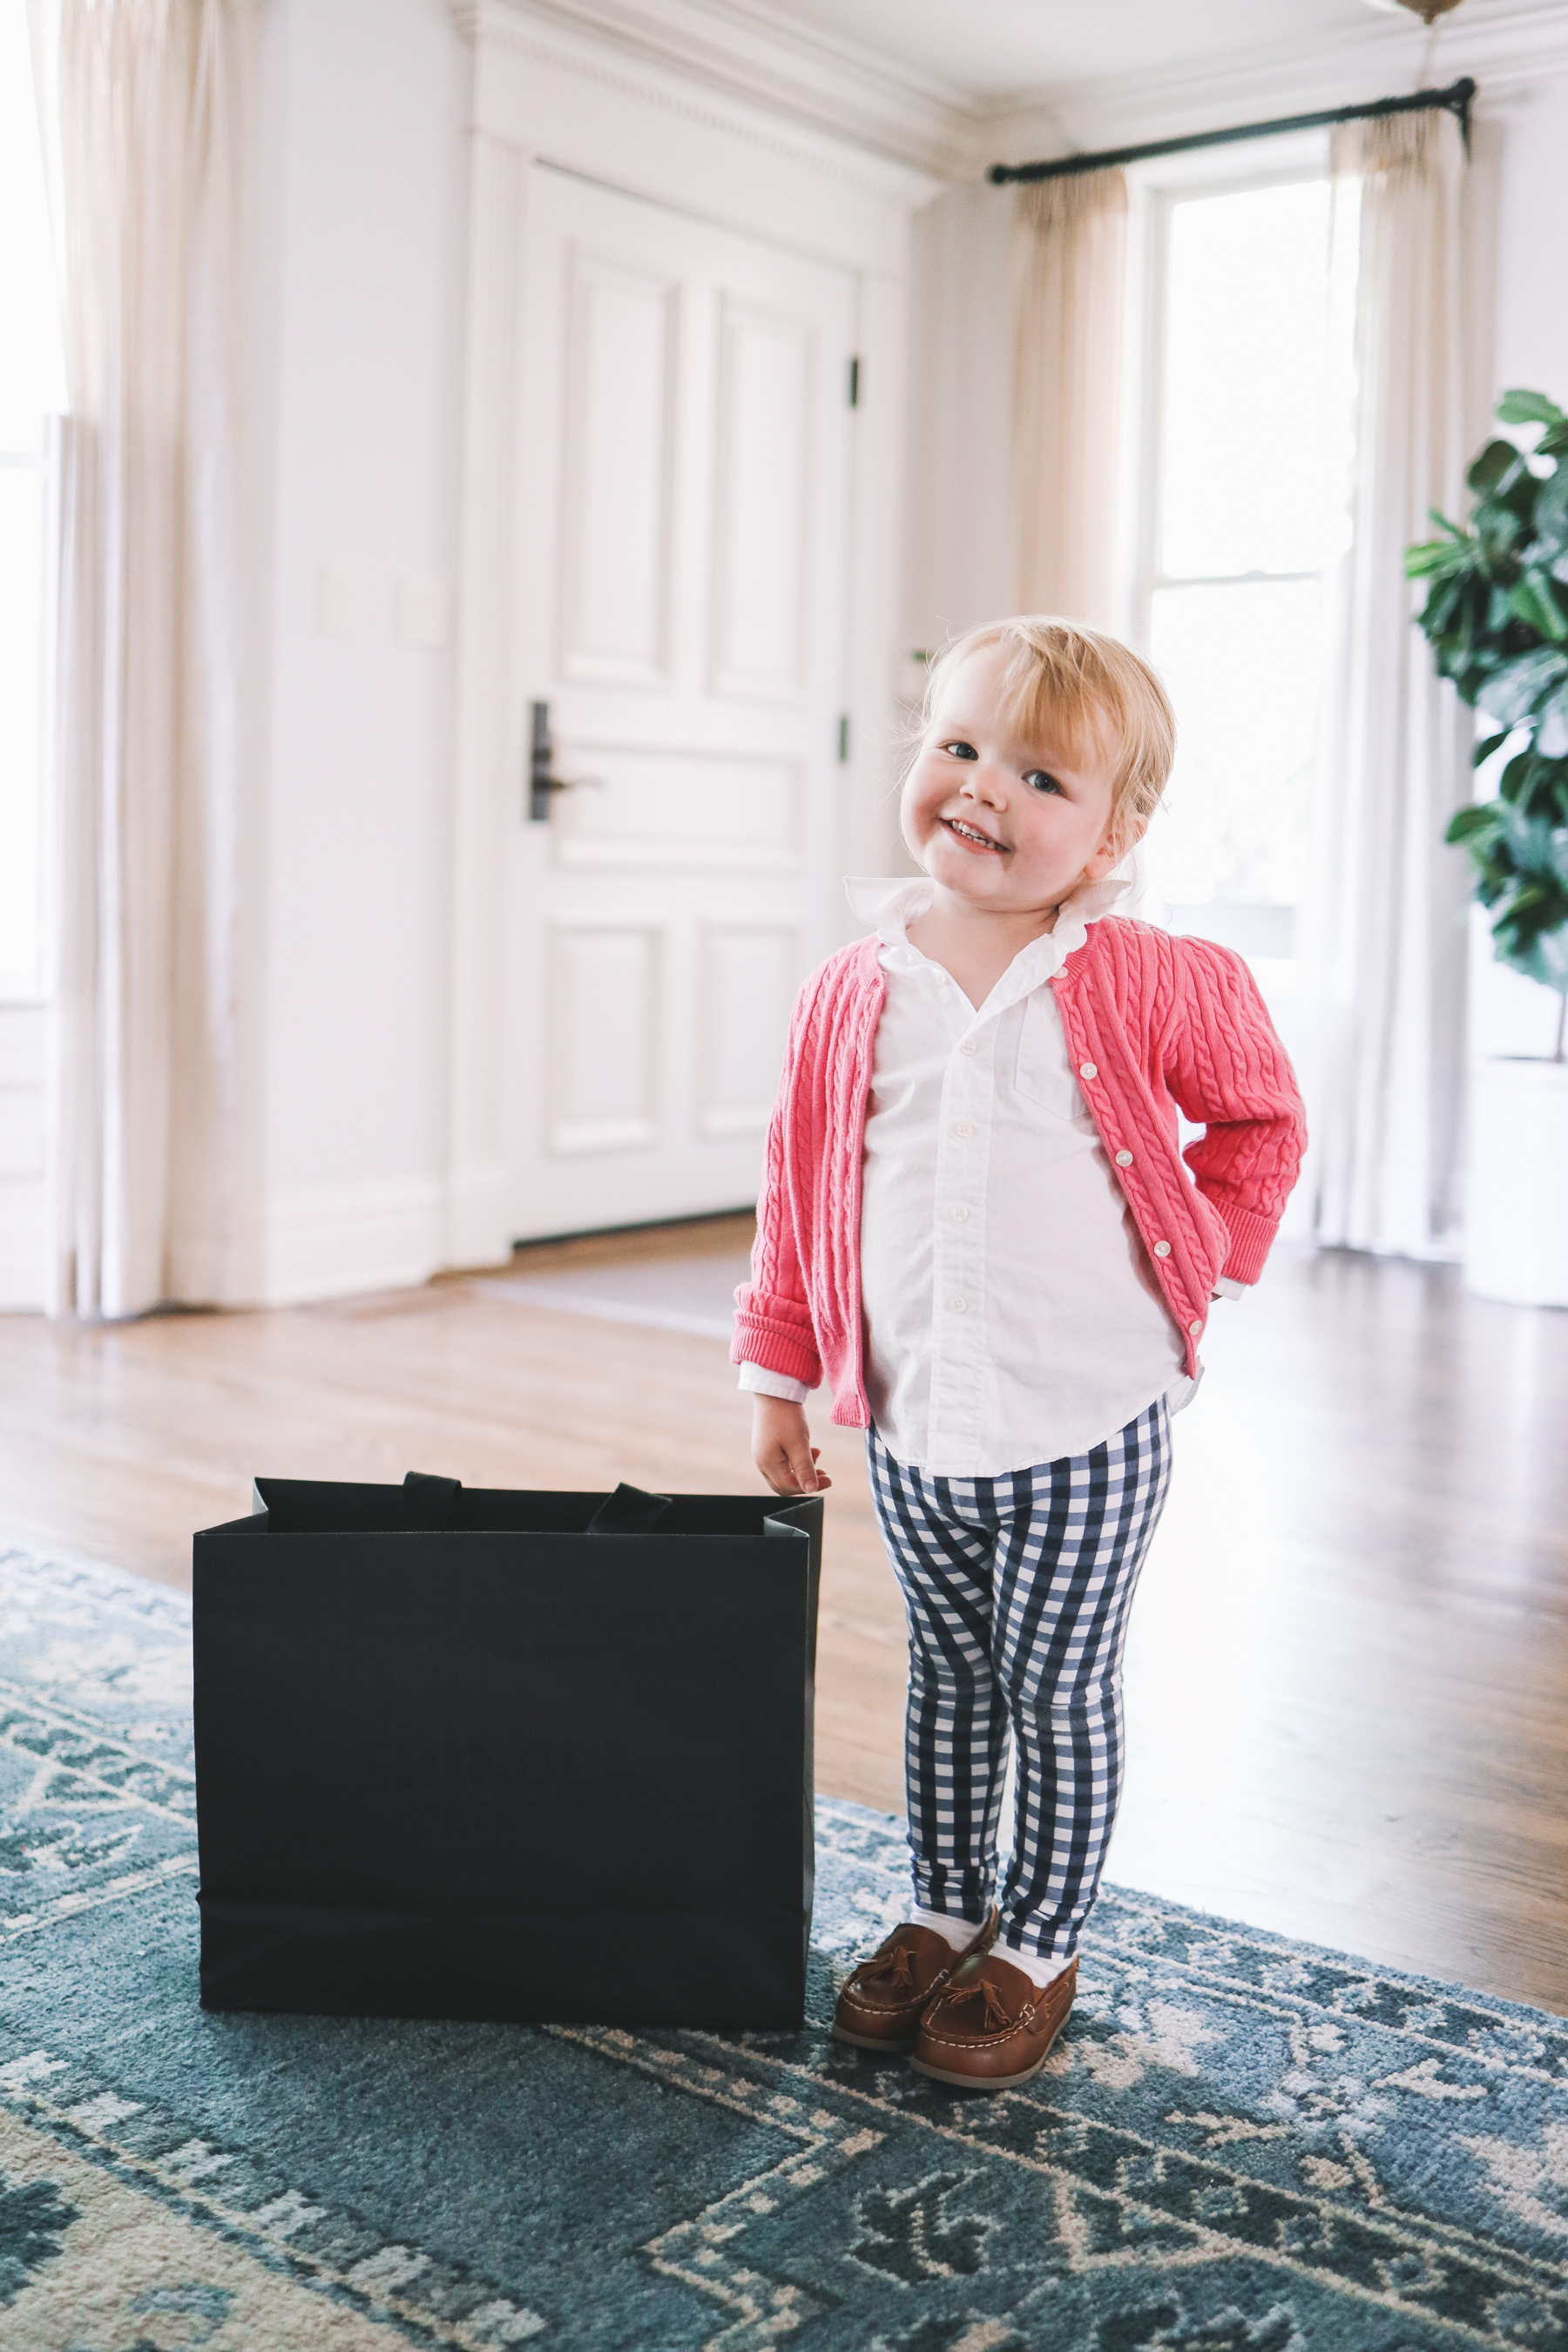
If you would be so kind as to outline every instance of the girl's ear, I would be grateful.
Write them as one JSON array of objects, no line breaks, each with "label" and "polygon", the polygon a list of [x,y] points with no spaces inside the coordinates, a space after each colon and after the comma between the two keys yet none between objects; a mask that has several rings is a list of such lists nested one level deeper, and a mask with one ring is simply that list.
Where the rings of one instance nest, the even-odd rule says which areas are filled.
[{"label": "girl's ear", "polygon": [[1109,824],[1098,847],[1086,863],[1084,870],[1087,878],[1092,881],[1104,880],[1141,841],[1146,829],[1147,820],[1142,817],[1132,817],[1119,834]]}]

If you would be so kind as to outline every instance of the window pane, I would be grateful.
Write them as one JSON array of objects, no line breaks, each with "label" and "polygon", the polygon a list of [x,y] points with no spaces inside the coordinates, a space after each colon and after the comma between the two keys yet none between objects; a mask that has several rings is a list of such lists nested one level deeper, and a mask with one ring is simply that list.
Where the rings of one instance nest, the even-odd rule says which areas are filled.
[{"label": "window pane", "polygon": [[38,991],[39,835],[40,800],[38,769],[42,470],[38,465],[0,464],[0,998],[31,997]]},{"label": "window pane", "polygon": [[1167,578],[1319,569],[1336,506],[1329,487],[1338,436],[1325,429],[1331,409],[1330,246],[1332,205],[1329,181],[1320,180],[1176,202],[1169,215],[1160,567]]},{"label": "window pane", "polygon": [[1316,580],[1165,589],[1152,600],[1151,650],[1178,713],[1178,750],[1165,806],[1150,828],[1144,855],[1148,886],[1172,928],[1211,935],[1249,955],[1295,954],[1295,911],[1306,895],[1310,800],[1316,746],[1322,625],[1322,591]]}]

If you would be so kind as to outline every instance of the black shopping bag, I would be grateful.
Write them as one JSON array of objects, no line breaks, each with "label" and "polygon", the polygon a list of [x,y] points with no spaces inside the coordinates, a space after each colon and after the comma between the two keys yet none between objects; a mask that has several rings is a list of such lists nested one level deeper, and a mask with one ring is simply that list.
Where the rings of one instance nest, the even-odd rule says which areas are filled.
[{"label": "black shopping bag", "polygon": [[195,1688],[203,2006],[349,2014],[731,2027],[793,2026],[802,2021],[813,1878],[813,1696],[822,1500],[463,1489],[455,1481],[412,1478],[402,1486],[258,1480],[254,1514],[195,1537]]}]

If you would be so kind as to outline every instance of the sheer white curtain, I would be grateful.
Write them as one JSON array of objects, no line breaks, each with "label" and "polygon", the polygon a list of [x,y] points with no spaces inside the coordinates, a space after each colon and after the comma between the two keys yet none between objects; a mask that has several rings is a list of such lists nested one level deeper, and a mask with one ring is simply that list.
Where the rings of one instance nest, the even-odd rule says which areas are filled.
[{"label": "sheer white curtain", "polygon": [[1463,860],[1442,842],[1447,819],[1468,797],[1469,725],[1451,687],[1437,680],[1426,643],[1412,624],[1415,594],[1402,574],[1405,546],[1430,535],[1428,509],[1460,514],[1467,433],[1462,394],[1459,215],[1464,155],[1455,120],[1437,110],[1361,124],[1336,144],[1335,173],[1362,181],[1357,350],[1358,404],[1351,547],[1338,579],[1319,798],[1315,941],[1321,1020],[1311,1154],[1314,1233],[1321,1242],[1416,1256],[1447,1253],[1456,1228],[1465,1045],[1466,884]]},{"label": "sheer white curtain", "polygon": [[126,1316],[171,1298],[221,1298],[233,1233],[237,1110],[235,846],[240,753],[242,219],[254,70],[252,0],[29,0],[35,69],[61,262],[69,415],[62,432],[52,767],[57,797],[52,1312]]},{"label": "sheer white curtain", "polygon": [[1104,170],[1026,184],[1017,194],[1014,248],[1014,463],[1019,520],[1017,563],[1018,600],[1023,610],[1054,613],[1098,626],[1114,626],[1116,598],[1116,524],[1128,205],[1126,180],[1120,170]]}]

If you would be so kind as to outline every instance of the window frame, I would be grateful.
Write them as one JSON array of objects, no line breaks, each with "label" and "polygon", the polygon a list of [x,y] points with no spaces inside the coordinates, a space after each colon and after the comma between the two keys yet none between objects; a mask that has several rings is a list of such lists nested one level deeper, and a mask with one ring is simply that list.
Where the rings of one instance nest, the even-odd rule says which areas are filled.
[{"label": "window frame", "polygon": [[[1328,596],[1333,561],[1310,570],[1186,575],[1163,571],[1163,517],[1166,459],[1165,424],[1172,216],[1179,204],[1332,179],[1331,135],[1321,130],[1152,160],[1129,167],[1129,234],[1122,412],[1123,478],[1121,613],[1122,634],[1147,659],[1152,654],[1153,597],[1163,589],[1320,582]],[[1303,951],[1300,924],[1291,956],[1268,959],[1283,978],[1300,964]],[[1140,910],[1162,920],[1166,903],[1139,887]]]}]

